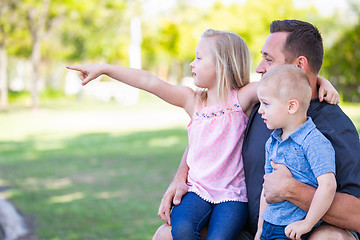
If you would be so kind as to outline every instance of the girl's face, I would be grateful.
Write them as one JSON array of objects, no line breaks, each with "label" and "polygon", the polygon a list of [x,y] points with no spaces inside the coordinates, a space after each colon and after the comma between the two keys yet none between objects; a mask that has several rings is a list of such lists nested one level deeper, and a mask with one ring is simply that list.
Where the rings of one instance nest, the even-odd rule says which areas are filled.
[{"label": "girl's face", "polygon": [[194,83],[197,87],[210,89],[213,88],[217,88],[216,77],[216,67],[215,56],[213,50],[214,39],[209,37],[203,37],[197,45],[195,53],[195,60],[189,65],[192,69],[193,79],[194,77]]}]

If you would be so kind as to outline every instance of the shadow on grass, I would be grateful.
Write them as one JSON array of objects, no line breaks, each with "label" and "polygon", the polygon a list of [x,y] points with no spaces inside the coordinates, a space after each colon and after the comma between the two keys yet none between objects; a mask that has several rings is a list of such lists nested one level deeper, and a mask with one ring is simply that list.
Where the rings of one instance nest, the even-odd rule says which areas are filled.
[{"label": "shadow on grass", "polygon": [[157,217],[158,207],[163,194],[175,173],[187,143],[187,132],[183,129],[167,129],[167,130],[140,132],[125,134],[93,133],[80,135],[67,139],[44,140],[39,136],[34,136],[23,142],[0,142],[1,185],[12,188],[6,192],[12,202],[25,213],[34,217],[38,235],[43,239],[150,239],[158,226],[163,222]]}]

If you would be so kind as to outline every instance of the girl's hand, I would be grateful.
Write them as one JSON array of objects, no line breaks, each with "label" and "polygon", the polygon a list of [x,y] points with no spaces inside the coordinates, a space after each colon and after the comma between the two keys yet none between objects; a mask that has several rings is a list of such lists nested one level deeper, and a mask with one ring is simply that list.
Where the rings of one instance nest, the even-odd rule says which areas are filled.
[{"label": "girl's hand", "polygon": [[102,74],[103,74],[103,70],[104,66],[100,64],[96,64],[98,65],[93,65],[75,66],[66,66],[66,68],[77,71],[79,71],[80,75],[79,73],[80,78],[82,81],[82,85],[86,85],[89,82],[97,78],[98,77]]},{"label": "girl's hand", "polygon": [[332,104],[336,104],[340,102],[340,98],[338,93],[337,91],[331,83],[327,80],[319,76],[318,77],[318,83],[319,87],[318,94],[320,102],[321,102],[324,100],[329,103]]},{"label": "girl's hand", "polygon": [[164,195],[161,201],[158,212],[158,216],[165,222],[169,225],[171,225],[171,209],[173,205],[179,205],[183,196],[187,193],[188,189],[186,182],[176,181],[176,179],[174,179],[174,180],[170,185]]}]

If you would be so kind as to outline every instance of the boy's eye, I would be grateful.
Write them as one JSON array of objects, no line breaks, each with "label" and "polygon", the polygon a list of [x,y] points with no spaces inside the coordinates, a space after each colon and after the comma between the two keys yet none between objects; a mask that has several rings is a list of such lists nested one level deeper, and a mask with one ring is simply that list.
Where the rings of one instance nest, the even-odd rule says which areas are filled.
[{"label": "boy's eye", "polygon": [[272,62],[272,59],[271,59],[267,57],[265,58],[266,62]]}]

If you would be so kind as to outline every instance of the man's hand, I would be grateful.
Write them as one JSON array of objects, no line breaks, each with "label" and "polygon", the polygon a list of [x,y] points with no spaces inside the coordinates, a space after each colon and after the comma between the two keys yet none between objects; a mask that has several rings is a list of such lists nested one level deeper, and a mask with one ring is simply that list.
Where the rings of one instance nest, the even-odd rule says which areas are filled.
[{"label": "man's hand", "polygon": [[275,171],[271,173],[264,175],[264,182],[263,186],[265,198],[267,203],[275,203],[285,201],[285,196],[289,181],[293,180],[293,177],[290,171],[286,166],[282,164],[278,164],[272,161],[271,160],[271,165]]},{"label": "man's hand", "polygon": [[171,225],[170,214],[171,209],[173,205],[179,205],[183,196],[187,193],[188,189],[186,182],[180,181],[176,182],[174,178],[174,181],[170,184],[161,201],[160,208],[159,206],[158,216],[164,221],[168,224]]}]

